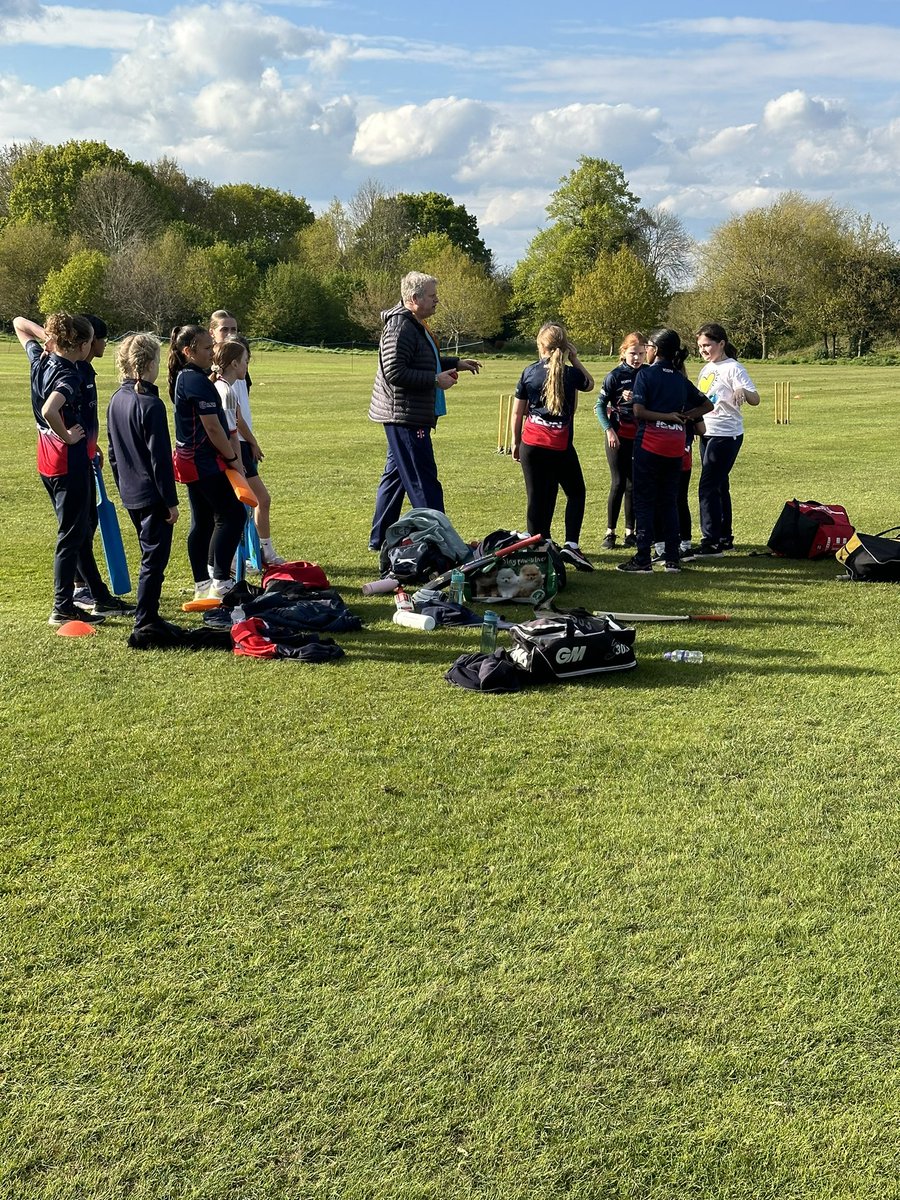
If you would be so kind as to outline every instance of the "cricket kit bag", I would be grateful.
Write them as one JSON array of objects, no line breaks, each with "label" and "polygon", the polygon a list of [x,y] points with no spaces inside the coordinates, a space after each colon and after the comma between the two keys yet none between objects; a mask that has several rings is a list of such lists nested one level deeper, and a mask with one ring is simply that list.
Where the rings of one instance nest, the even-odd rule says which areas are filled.
[{"label": "cricket kit bag", "polygon": [[404,583],[425,582],[434,575],[441,574],[471,557],[472,551],[454,528],[445,514],[430,508],[411,509],[388,529],[380,555],[380,569],[383,576],[392,576]]},{"label": "cricket kit bag", "polygon": [[[837,553],[837,560],[843,564],[850,579],[859,582],[900,582],[900,525],[873,535],[855,533]],[[891,539],[885,535],[892,533],[897,535]]]},{"label": "cricket kit bag", "polygon": [[827,505],[811,500],[803,502],[794,499],[786,503],[768,540],[768,546],[775,556],[804,559],[819,559],[834,554],[854,536],[854,530],[844,507],[837,505]]},{"label": "cricket kit bag", "polygon": [[635,629],[625,629],[610,618],[579,614],[545,616],[513,626],[509,631],[513,642],[511,657],[517,666],[529,673],[534,683],[561,681],[585,676],[633,669],[637,665],[634,650]]},{"label": "cricket kit bag", "polygon": [[[544,550],[531,546],[505,556],[493,567],[472,579],[472,601],[490,603],[521,603],[536,606],[548,600],[566,587],[566,569],[557,547],[551,543]],[[475,552],[476,558],[489,554],[522,539],[523,535],[508,530],[497,530],[482,540]]]}]

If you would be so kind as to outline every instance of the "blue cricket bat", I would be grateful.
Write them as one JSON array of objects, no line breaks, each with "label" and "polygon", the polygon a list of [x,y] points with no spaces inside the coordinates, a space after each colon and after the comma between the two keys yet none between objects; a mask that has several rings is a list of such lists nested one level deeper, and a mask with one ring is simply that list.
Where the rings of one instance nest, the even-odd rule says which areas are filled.
[{"label": "blue cricket bat", "polygon": [[235,574],[236,581],[244,580],[247,568],[262,572],[263,566],[262,553],[253,515],[253,509],[245,504],[246,514],[245,529],[237,551],[237,568]]},{"label": "blue cricket bat", "polygon": [[131,592],[131,582],[115,505],[109,499],[103,482],[102,473],[95,462],[94,469],[97,491],[97,502],[98,524],[112,592],[116,595],[123,595]]}]

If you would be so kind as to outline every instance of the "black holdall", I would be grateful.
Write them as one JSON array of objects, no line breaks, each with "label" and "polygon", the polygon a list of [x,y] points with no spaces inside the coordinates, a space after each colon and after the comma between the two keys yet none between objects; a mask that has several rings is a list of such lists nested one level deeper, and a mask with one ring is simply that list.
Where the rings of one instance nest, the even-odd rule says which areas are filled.
[{"label": "black holdall", "polygon": [[530,673],[535,682],[561,681],[595,674],[608,673],[632,669],[637,665],[634,650],[635,630],[622,627],[610,618],[579,613],[546,615],[511,627],[509,631],[513,642],[511,658],[521,668]]},{"label": "black holdall", "polygon": [[[855,533],[837,553],[837,559],[845,568],[850,580],[858,582],[900,582],[900,525],[883,531],[877,535]],[[899,534],[893,538],[885,536],[892,533]]]}]

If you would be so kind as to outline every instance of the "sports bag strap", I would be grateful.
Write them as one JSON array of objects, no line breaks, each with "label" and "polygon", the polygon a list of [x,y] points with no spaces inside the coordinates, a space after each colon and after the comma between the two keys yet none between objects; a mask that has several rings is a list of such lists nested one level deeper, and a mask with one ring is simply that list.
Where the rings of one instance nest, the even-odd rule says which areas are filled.
[{"label": "sports bag strap", "polygon": [[882,531],[874,536],[881,537],[893,532],[900,531],[900,525]]}]

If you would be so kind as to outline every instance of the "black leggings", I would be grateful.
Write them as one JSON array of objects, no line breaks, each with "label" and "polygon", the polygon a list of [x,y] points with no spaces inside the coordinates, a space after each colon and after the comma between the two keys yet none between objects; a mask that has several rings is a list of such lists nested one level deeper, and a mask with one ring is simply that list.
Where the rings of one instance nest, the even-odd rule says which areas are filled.
[{"label": "black leggings", "polygon": [[618,447],[611,448],[604,432],[606,456],[611,478],[611,483],[608,500],[608,528],[615,530],[624,497],[625,527],[634,530],[633,490],[633,462],[634,440],[620,437]]},{"label": "black leggings", "polygon": [[[682,542],[690,541],[692,537],[692,519],[689,501],[689,488],[692,471],[682,469],[678,485],[677,505],[678,513],[680,538]],[[659,542],[664,540],[664,523],[661,515],[658,510],[654,522],[654,541]]]},{"label": "black leggings", "polygon": [[550,539],[552,522],[559,488],[561,487],[567,499],[565,515],[565,541],[578,544],[585,510],[586,487],[580,463],[573,445],[562,451],[520,443],[520,459],[526,487],[527,503],[527,528],[530,535],[538,534]]},{"label": "black leggings", "polygon": [[244,505],[239,501],[224,472],[212,476],[204,477],[187,485],[191,514],[191,524],[187,540],[188,554],[195,582],[204,582],[208,577],[208,565],[212,563],[214,579],[226,580],[232,577],[232,562],[243,533],[246,517]]}]

